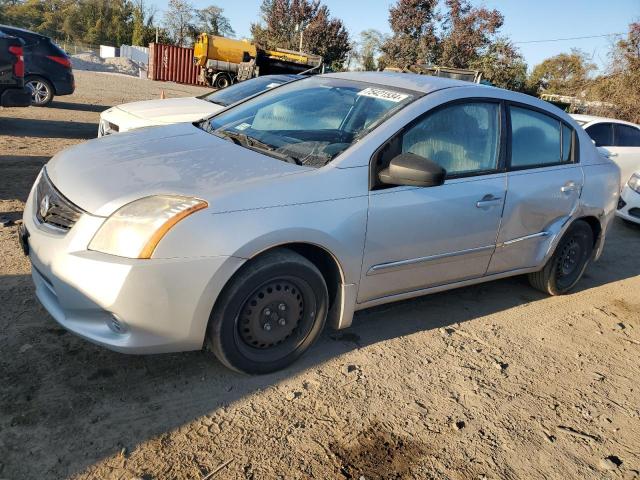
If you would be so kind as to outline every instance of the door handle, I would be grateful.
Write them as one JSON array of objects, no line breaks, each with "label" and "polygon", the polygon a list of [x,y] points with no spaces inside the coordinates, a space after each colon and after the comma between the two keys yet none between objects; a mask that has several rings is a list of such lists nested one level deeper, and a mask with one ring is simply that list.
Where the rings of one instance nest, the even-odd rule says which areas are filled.
[{"label": "door handle", "polygon": [[569,193],[578,190],[578,187],[576,183],[572,181],[568,182],[559,189],[563,193]]},{"label": "door handle", "polygon": [[498,205],[502,203],[502,197],[496,197],[491,194],[487,194],[480,200],[476,202],[476,207],[482,209],[487,209],[493,206]]}]

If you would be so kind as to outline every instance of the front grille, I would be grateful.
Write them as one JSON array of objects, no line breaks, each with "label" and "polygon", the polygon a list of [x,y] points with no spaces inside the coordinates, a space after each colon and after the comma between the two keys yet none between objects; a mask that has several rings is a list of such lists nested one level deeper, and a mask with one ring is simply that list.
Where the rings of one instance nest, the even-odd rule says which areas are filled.
[{"label": "front grille", "polygon": [[64,197],[53,185],[46,174],[44,169],[36,188],[35,205],[35,211],[37,220],[41,223],[66,231],[72,228],[73,226],[84,212],[83,210]]},{"label": "front grille", "polygon": [[628,213],[632,216],[638,218],[640,218],[640,208],[636,207],[632,208],[631,208]]}]

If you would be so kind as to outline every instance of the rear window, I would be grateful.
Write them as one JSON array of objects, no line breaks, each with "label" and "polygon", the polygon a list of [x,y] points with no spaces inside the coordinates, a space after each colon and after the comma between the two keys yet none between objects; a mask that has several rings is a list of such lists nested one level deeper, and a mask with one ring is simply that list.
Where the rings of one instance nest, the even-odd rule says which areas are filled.
[{"label": "rear window", "polygon": [[572,159],[573,130],[558,119],[552,117],[534,110],[512,106],[510,110],[512,136],[511,155],[511,166],[515,168],[521,168],[569,163]]},{"label": "rear window", "polygon": [[611,123],[597,123],[586,128],[585,130],[590,137],[595,143],[596,146],[613,146],[613,131]]},{"label": "rear window", "polygon": [[264,76],[244,81],[218,91],[201,96],[200,98],[219,105],[227,106],[252,96],[261,92],[294,80],[296,78],[289,78]]},{"label": "rear window", "polygon": [[616,124],[614,125],[615,139],[614,144],[615,146],[630,147],[640,147],[640,129],[628,125]]}]

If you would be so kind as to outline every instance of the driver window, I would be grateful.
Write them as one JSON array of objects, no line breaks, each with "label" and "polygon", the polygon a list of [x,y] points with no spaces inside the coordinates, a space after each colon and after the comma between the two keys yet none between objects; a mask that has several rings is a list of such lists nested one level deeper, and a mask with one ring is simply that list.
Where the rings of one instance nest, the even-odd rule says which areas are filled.
[{"label": "driver window", "polygon": [[447,171],[447,176],[489,171],[497,169],[500,137],[500,108],[498,103],[474,103],[456,104],[439,109],[421,119],[404,133],[402,141],[402,153],[409,152],[429,159],[437,163]]}]

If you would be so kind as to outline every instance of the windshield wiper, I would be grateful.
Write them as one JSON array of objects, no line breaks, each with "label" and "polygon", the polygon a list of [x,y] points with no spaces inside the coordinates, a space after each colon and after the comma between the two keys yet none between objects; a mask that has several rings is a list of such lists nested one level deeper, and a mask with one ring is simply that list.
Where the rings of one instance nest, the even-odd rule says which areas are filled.
[{"label": "windshield wiper", "polygon": [[226,130],[223,131],[219,130],[214,133],[223,138],[227,138],[237,144],[266,154],[289,163],[293,163],[299,165],[303,165],[298,158],[276,151],[274,147],[244,133]]}]

